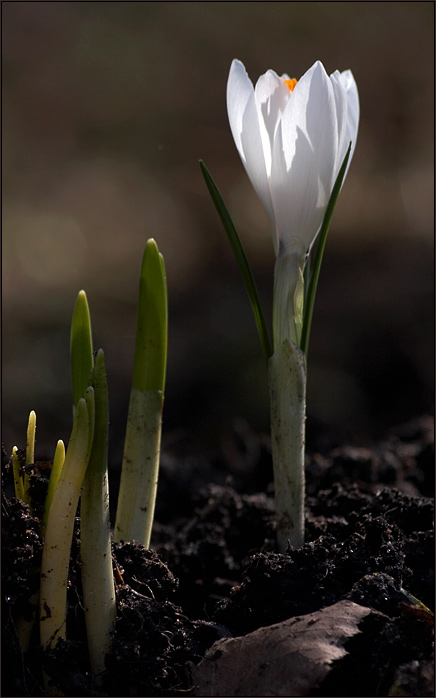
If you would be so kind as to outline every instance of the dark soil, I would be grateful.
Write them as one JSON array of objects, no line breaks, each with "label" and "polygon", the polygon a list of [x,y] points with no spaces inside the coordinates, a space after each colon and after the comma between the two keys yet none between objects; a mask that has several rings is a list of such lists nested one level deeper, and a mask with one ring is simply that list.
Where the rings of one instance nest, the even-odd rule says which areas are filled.
[{"label": "dark soil", "polygon": [[[315,696],[433,696],[433,615],[424,607],[434,608],[434,420],[426,416],[397,429],[373,449],[342,447],[307,457],[306,544],[299,550],[290,548],[284,556],[275,552],[271,457],[267,440],[240,428],[222,456],[212,462],[165,454],[162,460],[152,551],[130,543],[113,545],[118,614],[112,654],[107,658],[107,670],[98,686],[90,674],[87,662],[80,580],[79,519],[73,544],[68,598],[67,641],[58,643],[56,649],[42,658],[35,625],[29,651],[23,656],[14,630],[18,616],[32,614],[31,600],[38,588],[38,571],[42,550],[37,509],[30,517],[28,507],[10,496],[12,474],[6,455],[3,459],[3,681],[2,696],[43,696],[41,664],[66,696],[173,696],[194,694],[192,670],[216,640],[245,634],[290,618],[314,612],[346,599],[375,610],[360,622],[359,632],[346,642],[347,655],[333,664],[325,679],[305,694]],[[48,471],[39,467],[33,478],[34,495],[42,500]]]}]

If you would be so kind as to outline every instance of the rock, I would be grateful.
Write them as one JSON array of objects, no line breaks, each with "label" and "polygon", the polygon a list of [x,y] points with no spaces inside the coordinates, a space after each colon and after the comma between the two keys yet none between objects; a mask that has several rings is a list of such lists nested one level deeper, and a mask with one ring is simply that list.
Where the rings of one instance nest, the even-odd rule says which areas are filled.
[{"label": "rock", "polygon": [[194,696],[203,697],[224,696],[305,696],[325,678],[335,660],[339,660],[347,654],[343,644],[359,632],[359,622],[374,611],[349,601],[341,601],[317,612],[295,617],[276,624],[261,628],[244,636],[219,640],[210,648],[205,657],[192,671],[194,686]]}]

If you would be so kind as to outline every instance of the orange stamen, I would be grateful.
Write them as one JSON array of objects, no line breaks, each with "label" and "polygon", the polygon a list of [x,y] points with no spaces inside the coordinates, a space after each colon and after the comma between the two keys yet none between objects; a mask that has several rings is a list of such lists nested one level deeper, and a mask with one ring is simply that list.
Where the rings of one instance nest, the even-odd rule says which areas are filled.
[{"label": "orange stamen", "polygon": [[282,78],[287,85],[291,92],[293,91],[297,83],[297,81],[295,78],[289,79]]}]

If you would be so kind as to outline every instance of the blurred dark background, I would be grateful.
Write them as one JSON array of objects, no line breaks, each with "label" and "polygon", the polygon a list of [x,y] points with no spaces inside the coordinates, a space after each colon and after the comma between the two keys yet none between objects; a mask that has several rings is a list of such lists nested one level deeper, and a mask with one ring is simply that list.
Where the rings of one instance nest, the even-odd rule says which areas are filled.
[{"label": "blurred dark background", "polygon": [[225,235],[202,180],[198,160],[203,158],[220,187],[246,248],[270,320],[274,256],[266,219],[240,161],[227,122],[225,88],[232,58],[241,58],[253,80],[269,68],[298,78],[319,58],[329,73],[351,67],[360,91],[361,123],[355,156],[336,209],[326,250],[315,309],[309,356],[308,415],[307,442],[312,449],[324,440],[347,439],[362,444],[382,436],[391,426],[433,409],[433,202],[434,2],[3,2],[3,438],[8,448],[24,445],[29,410],[37,411],[37,458],[51,457],[58,438],[68,439],[72,424],[69,367],[69,327],[77,291],[86,289],[91,310],[95,348],[104,347],[107,361],[111,411],[111,462],[121,460],[133,357],[137,289],[142,252],[147,238],[154,237],[165,257],[169,290],[169,350],[163,438],[163,448],[210,452],[219,448],[235,421],[244,420],[257,432],[269,432],[267,386],[262,354],[248,300]]}]

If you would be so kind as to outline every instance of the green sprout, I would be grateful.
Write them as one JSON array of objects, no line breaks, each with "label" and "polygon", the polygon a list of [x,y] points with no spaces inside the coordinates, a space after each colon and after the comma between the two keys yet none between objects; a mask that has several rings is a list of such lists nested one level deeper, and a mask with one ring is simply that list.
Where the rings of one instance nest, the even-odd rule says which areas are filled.
[{"label": "green sprout", "polygon": [[48,515],[41,566],[40,599],[40,639],[43,649],[54,647],[60,638],[66,638],[67,584],[71,545],[78,502],[88,462],[94,429],[94,388],[88,387],[84,396],[78,401],[71,435],[65,457],[65,461],[56,486]]},{"label": "green sprout", "polygon": [[116,616],[116,607],[111,548],[109,507],[108,454],[109,403],[104,354],[102,348],[97,352],[93,374],[93,383],[95,398],[95,423],[93,444],[85,476],[81,502],[81,570],[88,649],[92,673],[99,678],[105,668],[105,657],[111,650],[111,637],[115,628]]},{"label": "green sprout", "polygon": [[35,451],[36,421],[36,413],[32,410],[29,415],[27,435],[25,463],[23,489],[23,501],[31,506],[31,499],[29,491],[30,477],[30,466],[34,465],[35,459],[34,455]]},{"label": "green sprout", "polygon": [[[65,447],[63,441],[59,440],[56,447],[46,498],[45,499],[40,531],[40,536],[44,539],[48,516],[56,485],[60,475],[65,459]],[[37,617],[40,596],[38,590],[29,600],[32,611],[31,616],[28,618],[21,615],[16,619],[15,624],[17,634],[23,652],[27,651],[30,643],[31,636]],[[13,460],[14,474],[16,469],[15,462],[16,448],[14,446],[13,453]],[[20,477],[19,483],[23,483]],[[41,570],[35,570],[37,574]]]},{"label": "green sprout", "polygon": [[115,626],[116,614],[115,593],[112,566],[109,509],[108,456],[109,404],[104,354],[101,348],[97,353],[94,365],[90,312],[85,291],[79,291],[72,318],[70,343],[73,401],[74,411],[88,384],[92,385],[94,390],[95,424],[88,466],[83,481],[83,490],[81,498],[81,551],[83,598],[91,670],[98,677],[105,669],[105,655],[110,651],[111,635]]},{"label": "green sprout", "polygon": [[150,238],[146,245],[142,262],[139,288],[135,352],[132,384],[129,407],[114,536],[115,542],[135,540],[149,548],[154,512],[159,468],[162,412],[166,371],[168,315],[166,278],[163,258],[154,240]]},{"label": "green sprout", "polygon": [[73,313],[70,338],[71,375],[72,381],[73,405],[75,411],[78,401],[82,398],[89,383],[90,372],[94,363],[93,358],[93,348],[90,315],[86,293],[83,290],[78,293]]},{"label": "green sprout", "polygon": [[[66,451],[61,439],[57,443],[41,521],[41,532],[44,542],[40,574],[40,590],[29,600],[39,611],[40,642],[43,650],[54,648],[60,638],[66,638],[67,590],[71,545],[78,504],[80,498],[81,572],[88,650],[91,670],[99,683],[105,668],[105,659],[110,650],[116,619],[115,585],[113,576],[109,508],[108,459],[109,403],[104,352],[100,349],[94,358],[90,315],[86,292],[80,291],[77,297],[72,318],[70,343],[73,408],[73,424],[71,436]],[[148,547],[153,523],[160,453],[161,421],[166,369],[168,309],[164,261],[154,240],[149,239],[145,247],[140,278],[135,355],[116,528],[117,540],[134,540]],[[32,410],[29,417],[25,465],[23,469],[16,446],[11,451],[16,496],[31,505],[28,489],[30,465],[34,463],[36,416]],[[16,630],[23,652],[28,649],[36,615],[30,621],[21,616],[16,619]],[[60,690],[50,683],[50,677],[44,674],[46,693],[55,694]]]},{"label": "green sprout", "polygon": [[12,450],[12,462],[14,481],[14,486],[15,496],[19,499],[28,504],[31,511],[31,498],[29,490],[31,466],[34,466],[35,458],[36,415],[36,413],[32,410],[29,415],[26,438],[26,446],[24,467],[21,465],[18,450],[15,445]]},{"label": "green sprout", "polygon": [[42,521],[42,534],[44,534],[47,523],[48,515],[56,486],[60,476],[65,460],[65,448],[63,440],[59,440],[57,444],[53,461],[48,487],[47,494],[45,500]]}]

